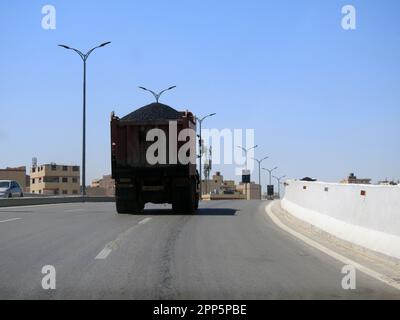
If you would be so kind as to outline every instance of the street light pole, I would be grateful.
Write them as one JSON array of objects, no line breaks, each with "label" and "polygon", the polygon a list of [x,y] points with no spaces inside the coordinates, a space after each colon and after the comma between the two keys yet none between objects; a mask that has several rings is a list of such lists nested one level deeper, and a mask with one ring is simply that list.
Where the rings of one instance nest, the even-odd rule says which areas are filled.
[{"label": "street light pole", "polygon": [[[247,172],[247,155],[249,151],[254,149],[258,147],[258,145],[256,145],[252,147],[247,149],[241,146],[236,146],[239,148],[244,151],[245,155],[245,168]],[[244,183],[244,194],[246,197],[247,200],[247,183]],[[243,184],[243,179],[242,182]]]},{"label": "street light pole", "polygon": [[260,201],[262,197],[261,179],[261,163],[265,160],[269,158],[268,156],[266,157],[265,157],[261,159],[257,159],[253,158],[253,160],[257,161],[258,165],[259,177],[260,195]]},{"label": "street light pole", "polygon": [[162,92],[157,93],[144,87],[140,86],[139,87],[139,88],[145,91],[147,91],[151,93],[155,98],[156,99],[156,103],[159,103],[159,100],[162,94],[165,92],[173,89],[177,87],[176,86],[172,86],[168,88],[161,91]]},{"label": "street light pole", "polygon": [[75,51],[81,58],[83,62],[83,131],[82,136],[83,134],[82,141],[82,196],[85,197],[86,195],[86,63],[88,58],[93,51],[97,49],[106,46],[112,42],[105,42],[98,46],[91,49],[85,54],[79,50],[65,45],[58,45],[61,47],[66,49]]},{"label": "street light pole", "polygon": [[279,168],[277,167],[276,167],[272,169],[263,168],[261,169],[268,171],[269,173],[269,185],[273,184],[272,183],[272,172],[277,169]]},{"label": "street light pole", "polygon": [[277,180],[278,184],[278,194],[280,200],[280,192],[281,180],[287,176],[285,175],[280,177],[272,176]]},{"label": "street light pole", "polygon": [[272,184],[272,172],[277,169],[279,168],[277,167],[276,167],[272,169],[263,168],[261,169],[268,171],[269,173],[269,186],[273,185]]},{"label": "street light pole", "polygon": [[236,146],[239,148],[244,151],[245,155],[245,168],[247,171],[247,155],[249,151],[258,147],[258,145],[256,145],[252,147],[247,149],[241,146]]},{"label": "street light pole", "polygon": [[200,173],[199,171],[200,179],[200,201],[202,198],[202,194],[203,196],[202,189],[202,123],[206,118],[211,117],[216,115],[216,113],[213,113],[198,119],[196,116],[196,119],[199,123],[199,131],[200,129],[199,136],[199,148],[200,150],[199,161],[200,169],[199,167]]}]

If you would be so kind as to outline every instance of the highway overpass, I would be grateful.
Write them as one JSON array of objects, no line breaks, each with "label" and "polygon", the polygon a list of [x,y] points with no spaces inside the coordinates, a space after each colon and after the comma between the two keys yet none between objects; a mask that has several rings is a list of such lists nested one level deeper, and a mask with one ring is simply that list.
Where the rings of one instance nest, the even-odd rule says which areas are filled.
[{"label": "highway overpass", "polygon": [[[166,206],[152,205],[147,207],[144,215],[117,215],[113,203],[76,203],[18,207],[0,208],[0,299],[400,299],[400,290],[362,272],[357,272],[357,290],[346,290],[342,289],[342,275],[343,262],[302,240],[278,226],[266,211],[267,201],[217,201],[202,203],[196,215],[176,215]],[[43,290],[42,285],[42,268],[47,265],[55,266],[56,273],[56,290]]]}]

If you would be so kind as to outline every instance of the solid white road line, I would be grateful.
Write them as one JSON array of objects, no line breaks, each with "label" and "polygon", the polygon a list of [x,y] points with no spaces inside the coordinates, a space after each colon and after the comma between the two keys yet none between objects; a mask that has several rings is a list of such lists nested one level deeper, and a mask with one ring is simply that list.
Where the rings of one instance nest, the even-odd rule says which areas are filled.
[{"label": "solid white road line", "polygon": [[14,218],[12,219],[11,219],[0,221],[0,223],[8,222],[20,220],[23,218]]},{"label": "solid white road line", "polygon": [[153,219],[151,218],[146,218],[142,220],[138,223],[141,225],[146,223],[150,221],[151,220]]},{"label": "solid white road line", "polygon": [[65,210],[64,212],[69,213],[77,212],[81,212],[85,210],[83,209],[73,209],[69,210]]},{"label": "solid white road line", "polygon": [[112,249],[106,248],[105,248],[94,258],[97,260],[102,260],[106,259],[109,254],[111,253]]},{"label": "solid white road line", "polygon": [[271,203],[264,209],[273,222],[279,227],[290,234],[301,240],[307,244],[319,250],[337,260],[347,265],[352,265],[357,269],[365,274],[390,286],[396,289],[400,290],[400,284],[391,278],[379,273],[352,260],[330,249],[294,230],[289,227],[280,221],[273,213],[271,209],[273,203]]}]

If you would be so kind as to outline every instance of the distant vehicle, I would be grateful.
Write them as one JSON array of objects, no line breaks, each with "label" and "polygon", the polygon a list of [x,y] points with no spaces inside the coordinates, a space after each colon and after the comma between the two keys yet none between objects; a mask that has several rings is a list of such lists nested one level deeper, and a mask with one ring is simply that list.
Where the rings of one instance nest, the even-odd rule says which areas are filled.
[{"label": "distant vehicle", "polygon": [[[196,127],[196,120],[191,112],[179,112],[168,106],[158,103],[153,103],[135,111],[121,119],[112,114],[111,123],[111,142],[112,176],[116,185],[116,204],[117,212],[121,214],[127,213],[140,214],[146,203],[171,203],[174,211],[181,213],[192,213],[197,210],[199,202],[199,192],[200,178],[196,168],[196,163],[183,164],[179,163],[151,164],[147,161],[146,153],[148,149],[154,142],[147,140],[148,133],[153,129],[160,130],[165,133],[164,141],[175,139],[178,148],[168,153],[168,157],[178,159],[178,150],[184,143],[177,138],[182,130],[189,129],[195,133]],[[177,132],[170,134],[170,121],[176,122]],[[192,150],[196,150],[196,141],[191,141]]]},{"label": "distant vehicle", "polygon": [[23,197],[24,195],[22,189],[18,183],[18,182],[11,180],[0,180],[0,198],[2,198]]}]

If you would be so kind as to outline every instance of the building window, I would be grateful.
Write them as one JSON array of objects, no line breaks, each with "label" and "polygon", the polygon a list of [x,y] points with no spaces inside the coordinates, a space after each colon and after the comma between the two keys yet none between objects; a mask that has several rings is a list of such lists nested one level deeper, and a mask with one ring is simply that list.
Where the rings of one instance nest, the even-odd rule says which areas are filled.
[{"label": "building window", "polygon": [[44,177],[43,180],[43,182],[48,183],[59,183],[60,179],[59,177]]},{"label": "building window", "polygon": [[78,166],[74,166],[73,169],[74,172],[78,172],[79,171],[79,167]]},{"label": "building window", "polygon": [[42,190],[39,190],[39,194],[42,194]]},{"label": "building window", "polygon": [[34,180],[33,178],[31,183],[34,184],[35,184],[35,178]]},{"label": "building window", "polygon": [[68,178],[67,177],[63,177],[62,179],[62,183],[68,183]]},{"label": "building window", "polygon": [[56,171],[57,170],[57,166],[53,164],[52,166],[51,164],[51,169],[52,171]]},{"label": "building window", "polygon": [[42,178],[39,178],[39,183],[43,182],[42,181]]},{"label": "building window", "polygon": [[62,169],[64,171],[68,171],[68,167],[67,166],[63,166]]},{"label": "building window", "polygon": [[67,190],[63,190],[62,193],[63,195],[67,195],[68,193],[68,191]]},{"label": "building window", "polygon": [[72,181],[74,183],[78,183],[78,178],[73,178]]},{"label": "building window", "polygon": [[73,190],[72,194],[73,193],[75,195],[79,194],[78,193],[78,191],[77,190]]},{"label": "building window", "polygon": [[32,169],[33,174],[36,170],[36,168],[34,166]]}]

